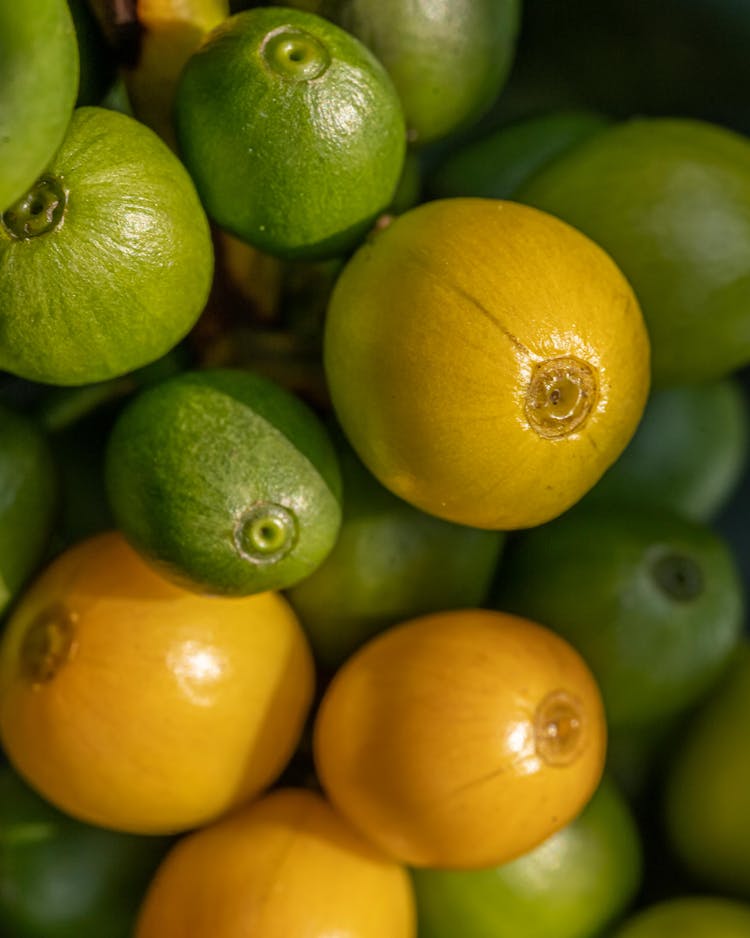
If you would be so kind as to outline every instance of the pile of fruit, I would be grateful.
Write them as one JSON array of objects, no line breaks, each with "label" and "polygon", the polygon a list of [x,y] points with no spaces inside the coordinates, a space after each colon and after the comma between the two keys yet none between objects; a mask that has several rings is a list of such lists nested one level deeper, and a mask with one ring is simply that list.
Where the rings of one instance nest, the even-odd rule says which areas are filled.
[{"label": "pile of fruit", "polygon": [[[745,367],[750,364],[750,139],[750,106],[727,90],[750,45],[750,16],[729,0],[574,0],[291,0],[275,4],[218,0],[0,0],[0,902],[0,937],[42,938],[750,938],[750,650],[744,632],[748,426]],[[715,83],[722,107],[714,112],[689,50],[725,37]]]}]

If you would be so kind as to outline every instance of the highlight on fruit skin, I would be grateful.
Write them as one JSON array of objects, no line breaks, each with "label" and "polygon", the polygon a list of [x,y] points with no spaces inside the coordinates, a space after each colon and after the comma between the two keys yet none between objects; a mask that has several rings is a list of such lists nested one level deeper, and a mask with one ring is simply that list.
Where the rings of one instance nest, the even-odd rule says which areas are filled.
[{"label": "highlight on fruit skin", "polygon": [[115,830],[141,834],[175,833],[205,824],[260,793],[280,775],[297,746],[313,695],[313,659],[295,614],[280,594],[268,592],[241,599],[197,596],[161,578],[115,532],[105,532],[66,550],[43,572],[14,609],[0,645],[0,735],[5,753],[18,772],[46,799],[75,818]]},{"label": "highlight on fruit skin", "polygon": [[244,934],[256,938],[327,938],[334,935],[355,938],[417,938],[413,891],[407,872],[356,833],[319,794],[304,789],[279,789],[228,817],[181,840],[163,862],[144,900],[134,938],[236,938]]},{"label": "highlight on fruit skin", "polygon": [[633,435],[644,408],[649,385],[649,341],[636,297],[620,271],[599,247],[571,227],[549,215],[512,202],[468,198],[428,202],[399,217],[365,244],[348,263],[334,288],[325,325],[324,362],[332,401],[344,432],[369,470],[391,491],[422,510],[467,526],[504,530],[536,526],[560,514],[583,496],[620,454]]},{"label": "highlight on fruit skin", "polygon": [[318,776],[333,805],[375,844],[399,860],[415,867],[473,869],[504,863],[528,851],[569,822],[583,808],[599,784],[605,757],[606,729],[602,700],[592,675],[577,652],[557,635],[530,621],[499,612],[471,609],[425,615],[389,630],[366,644],[338,671],[323,698],[314,727],[314,753]]}]

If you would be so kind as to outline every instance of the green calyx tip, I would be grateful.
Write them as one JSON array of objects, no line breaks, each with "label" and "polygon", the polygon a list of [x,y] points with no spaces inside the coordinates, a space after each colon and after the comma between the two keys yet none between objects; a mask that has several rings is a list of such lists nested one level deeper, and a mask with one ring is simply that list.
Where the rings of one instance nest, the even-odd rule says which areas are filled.
[{"label": "green calyx tip", "polygon": [[320,77],[329,67],[331,60],[328,50],[315,36],[301,29],[288,26],[284,26],[269,33],[263,40],[262,53],[265,63],[275,74],[292,81],[308,81]]},{"label": "green calyx tip", "polygon": [[2,224],[11,237],[18,240],[26,240],[46,234],[58,228],[63,220],[67,204],[67,194],[60,180],[52,176],[45,175],[38,180],[24,196],[2,214]]},{"label": "green calyx tip", "polygon": [[254,505],[241,515],[234,532],[234,541],[237,550],[243,558],[254,564],[270,564],[278,562],[290,553],[296,544],[298,536],[298,528],[296,515],[284,506],[270,502],[264,502]]}]

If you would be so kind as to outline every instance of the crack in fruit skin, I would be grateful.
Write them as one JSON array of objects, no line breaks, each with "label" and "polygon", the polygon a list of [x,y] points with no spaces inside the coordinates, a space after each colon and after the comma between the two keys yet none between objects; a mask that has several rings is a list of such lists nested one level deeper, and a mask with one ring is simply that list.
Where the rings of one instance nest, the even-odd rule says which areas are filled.
[{"label": "crack in fruit skin", "polygon": [[598,394],[596,373],[589,364],[575,357],[562,357],[541,362],[536,365],[526,394],[525,413],[530,426],[540,436],[547,439],[558,439],[567,437],[583,427],[595,406]]},{"label": "crack in fruit skin", "polygon": [[56,604],[39,613],[26,631],[22,641],[19,654],[22,668],[28,679],[36,686],[52,681],[74,653],[77,615],[62,604]]}]

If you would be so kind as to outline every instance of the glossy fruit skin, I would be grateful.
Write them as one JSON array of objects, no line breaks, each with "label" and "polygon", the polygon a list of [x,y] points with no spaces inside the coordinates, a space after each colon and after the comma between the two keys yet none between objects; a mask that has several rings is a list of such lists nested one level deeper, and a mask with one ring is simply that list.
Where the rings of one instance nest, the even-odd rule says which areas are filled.
[{"label": "glossy fruit skin", "polygon": [[597,679],[605,702],[609,727],[621,728],[656,724],[687,709],[709,690],[726,666],[741,636],[744,609],[740,576],[726,543],[707,526],[643,507],[592,506],[577,509],[547,526],[523,534],[505,559],[492,605],[534,618],[570,641],[587,661]]},{"label": "glossy fruit skin", "polygon": [[421,938],[519,938],[550,938],[592,938],[628,907],[640,883],[642,862],[638,828],[627,803],[612,783],[605,779],[581,815],[533,850],[512,862],[485,870],[467,871],[414,870],[413,874]]},{"label": "glossy fruit skin", "polygon": [[[227,369],[209,369],[181,374],[139,395],[121,414],[111,434],[107,455],[107,485],[115,517],[129,541],[164,573],[189,588],[216,594],[243,595],[288,587],[312,573],[334,546],[341,520],[341,482],[336,455],[324,429],[312,411],[283,388],[251,372]],[[265,517],[282,539],[273,551],[242,537],[245,531],[253,532]]]},{"label": "glossy fruit skin", "polygon": [[732,667],[710,701],[694,716],[670,765],[665,793],[665,814],[670,841],[679,858],[699,882],[750,900],[750,809],[747,794],[750,789],[750,764],[746,746],[747,716],[750,711],[750,646],[745,642],[740,648]]},{"label": "glossy fruit skin", "polygon": [[[324,341],[324,361],[332,401],[344,432],[367,467],[389,490],[427,513],[474,527],[504,530],[540,524],[567,509],[591,487],[626,446],[640,418],[648,390],[648,341],[636,299],[615,265],[594,244],[550,216],[511,202],[475,199],[454,199],[426,203],[398,218],[354,255],[338,280],[328,309]],[[544,376],[558,368],[574,372],[576,397],[544,385]],[[536,406],[552,407],[551,427],[541,426]],[[550,402],[552,393],[560,393],[559,411]]]},{"label": "glossy fruit skin", "polygon": [[412,888],[406,871],[367,843],[339,817],[319,794],[300,789],[280,789],[216,824],[183,839],[167,857],[152,884],[142,910],[135,938],[197,938],[203,936],[230,938],[246,934],[258,938],[324,938],[335,935],[350,938],[416,938],[416,926]]},{"label": "glossy fruit skin", "polygon": [[313,693],[312,658],[294,613],[280,596],[269,592],[241,600],[199,597],[158,577],[116,533],[106,533],[86,541],[62,554],[34,584],[14,611],[0,647],[0,735],[10,761],[32,786],[55,805],[80,820],[131,833],[173,833],[208,822],[260,792],[280,774],[298,742]]},{"label": "glossy fruit skin", "polygon": [[390,204],[399,180],[406,146],[403,116],[396,92],[382,66],[360,42],[340,28],[312,14],[272,7],[233,15],[213,31],[185,67],[177,93],[176,122],[180,150],[210,215],[219,225],[263,251],[292,259],[317,259],[345,253],[361,239],[377,216]]},{"label": "glossy fruit skin", "polygon": [[34,793],[7,766],[0,769],[0,929],[19,938],[129,938],[140,902],[150,879],[169,845],[169,840],[116,833],[85,825],[61,813]]},{"label": "glossy fruit skin", "polygon": [[441,0],[428,4],[405,2],[401,0],[341,0],[332,4],[336,21],[370,48],[389,72],[403,104],[410,142],[421,146],[447,136],[474,121],[486,111],[501,91],[511,67],[520,17],[520,0]]},{"label": "glossy fruit skin", "polygon": [[337,439],[344,494],[342,527],[332,552],[316,571],[286,593],[302,623],[318,661],[328,668],[335,668],[368,639],[390,625],[427,612],[480,605],[486,599],[503,544],[503,534],[454,525],[418,511],[383,488],[367,470],[343,440]]},{"label": "glossy fruit skin", "polygon": [[28,418],[0,405],[0,537],[0,614],[4,611],[25,581],[39,563],[53,525],[58,497],[57,477],[49,444],[41,430]]},{"label": "glossy fruit skin", "polygon": [[[65,385],[87,384],[123,374],[160,357],[187,333],[204,307],[213,273],[213,252],[206,218],[187,172],[154,133],[130,117],[100,108],[80,108],[74,113],[66,138],[45,173],[64,194],[58,226],[32,237],[18,238],[9,231],[7,211],[0,227],[0,304],[5,314],[0,352],[0,368],[34,381]],[[36,310],[34,320],[29,319],[29,308]]]},{"label": "glossy fruit skin", "polygon": [[652,344],[654,382],[662,386],[717,380],[750,360],[750,334],[744,314],[750,299],[750,141],[725,129],[702,122],[679,119],[630,120],[603,132],[538,173],[517,194],[521,201],[557,215],[590,236],[609,253],[631,283],[642,306]]},{"label": "glossy fruit skin", "polygon": [[750,933],[750,906],[719,897],[690,896],[666,901],[650,907],[638,913],[613,933],[612,938],[668,938],[677,934],[682,938],[746,938]]},{"label": "glossy fruit skin", "polygon": [[457,610],[422,616],[387,631],[366,644],[337,672],[321,703],[314,727],[314,755],[318,776],[333,805],[376,845],[410,866],[446,869],[477,869],[506,862],[535,847],[578,814],[599,786],[607,736],[603,709],[596,683],[578,654],[563,639],[527,620],[487,610]]},{"label": "glossy fruit skin", "polygon": [[20,197],[43,171],[63,139],[76,100],[79,72],[78,48],[72,19],[66,0],[35,0],[33,11],[24,3],[4,2],[0,8],[0,213]]},{"label": "glossy fruit skin", "polygon": [[436,198],[472,197],[512,199],[519,188],[539,171],[570,150],[597,134],[611,123],[607,118],[592,111],[559,110],[502,127],[487,135],[462,146],[448,157],[429,178],[429,190]]},{"label": "glossy fruit skin", "polygon": [[624,452],[586,497],[587,502],[627,503],[662,507],[699,521],[708,521],[715,517],[730,499],[746,470],[748,453],[748,409],[743,392],[735,381],[726,379],[715,383],[664,389],[651,395],[635,435]]}]

